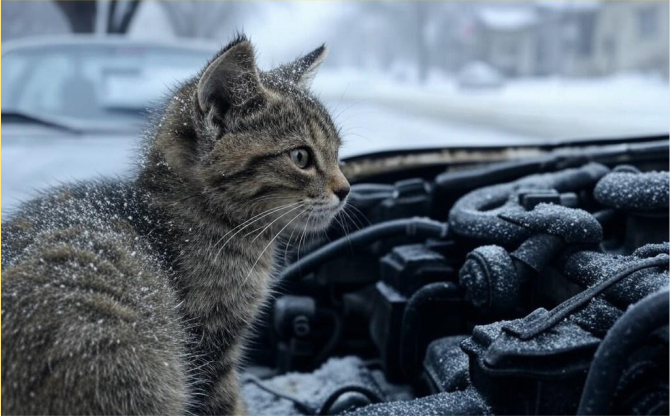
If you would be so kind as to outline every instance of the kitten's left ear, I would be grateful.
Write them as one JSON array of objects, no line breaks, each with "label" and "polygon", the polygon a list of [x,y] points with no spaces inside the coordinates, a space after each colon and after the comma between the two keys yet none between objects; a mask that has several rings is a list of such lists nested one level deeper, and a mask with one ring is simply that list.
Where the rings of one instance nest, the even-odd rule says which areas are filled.
[{"label": "kitten's left ear", "polygon": [[288,64],[283,65],[271,71],[270,73],[281,77],[287,79],[304,88],[309,88],[318,69],[325,59],[328,53],[328,48],[324,44],[311,52],[303,56]]},{"label": "kitten's left ear", "polygon": [[241,107],[256,97],[262,94],[262,89],[255,61],[254,49],[245,36],[241,35],[227,46],[215,60],[209,64],[200,77],[197,87],[197,98],[200,109],[205,113],[214,108],[221,118],[230,107]]}]

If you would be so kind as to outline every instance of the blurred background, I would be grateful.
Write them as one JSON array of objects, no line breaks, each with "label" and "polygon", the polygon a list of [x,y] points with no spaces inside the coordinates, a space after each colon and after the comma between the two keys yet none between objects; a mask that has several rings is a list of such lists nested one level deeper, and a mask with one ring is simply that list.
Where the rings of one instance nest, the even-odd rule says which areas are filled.
[{"label": "blurred background", "polygon": [[370,152],[425,147],[498,146],[667,133],[669,123],[668,50],[668,1],[299,1],[99,1],[2,1],[2,213],[6,213],[38,189],[64,181],[126,172],[130,166],[149,110],[159,105],[170,89],[198,71],[216,50],[227,43],[238,30],[246,33],[255,44],[261,69],[268,69],[326,43],[331,51],[312,88],[331,110],[344,135],[343,157]]}]

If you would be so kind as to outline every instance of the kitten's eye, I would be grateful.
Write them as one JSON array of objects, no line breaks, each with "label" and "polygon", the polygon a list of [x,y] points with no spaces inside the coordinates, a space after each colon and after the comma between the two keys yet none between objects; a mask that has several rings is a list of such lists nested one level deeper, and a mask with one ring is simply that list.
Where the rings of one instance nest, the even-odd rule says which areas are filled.
[{"label": "kitten's eye", "polygon": [[300,149],[295,149],[290,152],[291,159],[299,168],[304,169],[310,166],[311,162],[310,159],[310,155],[307,150],[303,148],[298,148]]}]

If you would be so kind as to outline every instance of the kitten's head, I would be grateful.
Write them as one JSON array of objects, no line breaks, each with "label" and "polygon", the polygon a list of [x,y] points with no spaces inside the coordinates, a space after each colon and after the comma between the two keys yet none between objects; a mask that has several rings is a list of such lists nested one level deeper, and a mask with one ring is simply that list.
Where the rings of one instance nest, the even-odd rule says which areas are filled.
[{"label": "kitten's head", "polygon": [[295,229],[319,230],[325,228],[345,203],[350,187],[338,164],[338,151],[341,141],[338,131],[325,108],[307,91],[311,80],[326,54],[324,45],[293,62],[263,73],[256,66],[253,46],[241,35],[214,57],[198,78],[177,93],[172,103],[172,112],[182,113],[183,117],[175,117],[183,126],[172,124],[175,132],[165,154],[166,161],[185,173],[181,179],[199,193],[202,204],[212,214],[220,213],[236,220],[246,220],[262,213],[268,213],[260,223],[277,219],[275,224],[288,230]]}]

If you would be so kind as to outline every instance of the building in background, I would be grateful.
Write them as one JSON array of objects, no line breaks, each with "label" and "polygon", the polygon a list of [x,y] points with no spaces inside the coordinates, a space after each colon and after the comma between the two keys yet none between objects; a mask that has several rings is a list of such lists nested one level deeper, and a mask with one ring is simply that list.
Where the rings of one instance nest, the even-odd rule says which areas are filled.
[{"label": "building in background", "polygon": [[[625,71],[659,73],[668,76],[669,45],[668,1],[640,1],[556,0],[522,1],[493,0],[430,2],[351,1],[342,3],[238,2],[99,0],[40,2],[3,1],[3,41],[31,35],[48,35],[75,32],[119,33],[138,38],[206,38],[224,44],[239,30],[244,29],[276,59],[290,59],[295,50],[305,50],[319,41],[326,41],[333,51],[326,65],[333,67],[351,67],[363,70],[379,70],[396,74],[397,78],[425,81],[432,70],[454,75],[474,63],[485,66],[509,78],[539,76],[592,77],[605,76]],[[85,5],[89,13],[81,13]]]},{"label": "building in background", "polygon": [[668,2],[656,1],[649,2],[631,1],[575,1],[549,2],[539,1],[533,8],[504,4],[478,10],[475,28],[477,59],[486,62],[506,75],[513,77],[557,74],[577,77],[610,75],[621,71],[656,72],[668,77],[669,47]]},{"label": "building in background", "polygon": [[537,71],[537,46],[536,29],[538,22],[535,12],[532,8],[522,7],[512,8],[485,8],[478,11],[475,21],[475,28],[479,33],[477,45],[480,60],[488,63],[506,76],[519,77],[535,75]]},{"label": "building in background", "polygon": [[599,10],[593,35],[593,51],[591,59],[590,73],[598,75],[610,74],[621,71],[659,71],[667,76],[669,55],[668,6],[668,1],[641,2],[637,1],[617,1],[615,2],[604,2]]}]

